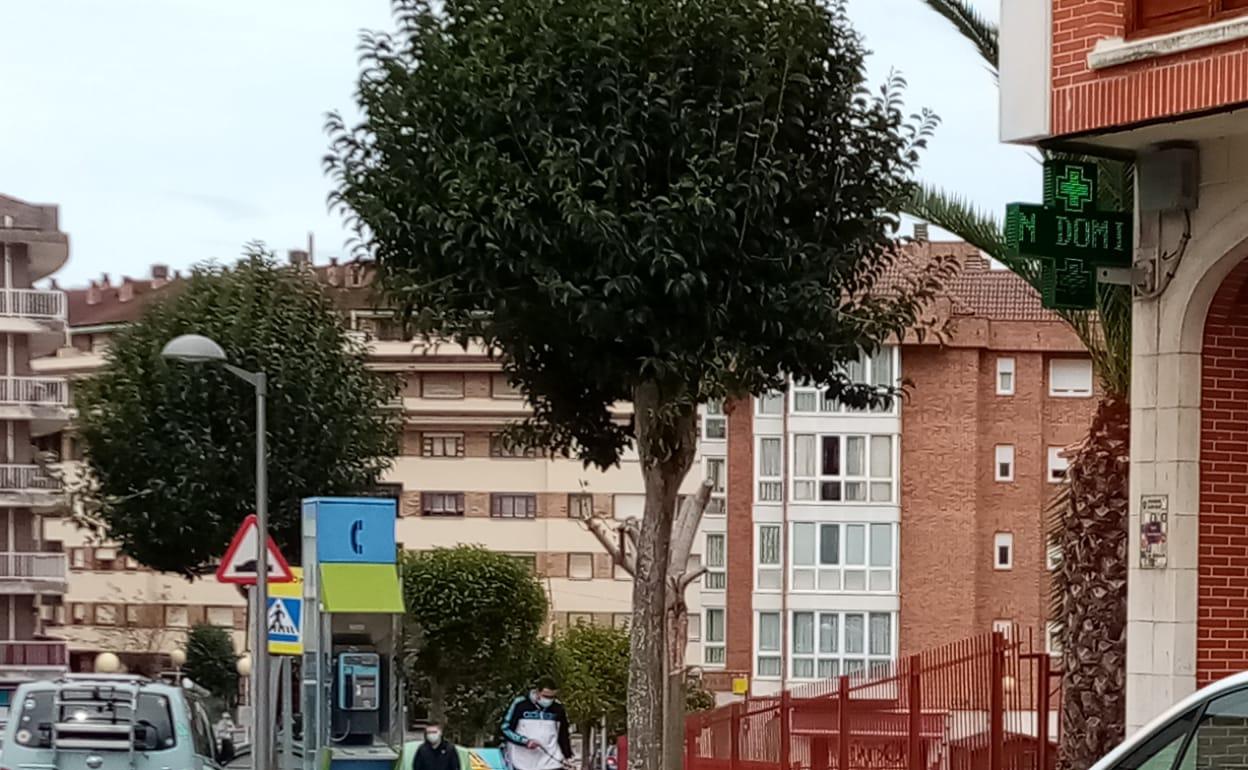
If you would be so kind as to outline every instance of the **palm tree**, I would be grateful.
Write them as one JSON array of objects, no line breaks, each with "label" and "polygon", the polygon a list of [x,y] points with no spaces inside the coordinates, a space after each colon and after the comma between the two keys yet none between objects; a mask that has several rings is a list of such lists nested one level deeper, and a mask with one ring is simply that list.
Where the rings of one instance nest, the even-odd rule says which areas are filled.
[{"label": "palm tree", "polygon": [[[1052,613],[1061,630],[1063,676],[1061,766],[1067,770],[1084,770],[1124,739],[1125,718],[1126,551],[1129,503],[1128,483],[1131,290],[1125,286],[1100,285],[1094,311],[1055,311],[1071,326],[1090,353],[1102,394],[1087,438],[1070,451],[1069,481],[1054,498],[1049,510],[1051,543],[1060,548],[1061,564],[1052,577]],[[1004,264],[1039,290],[1039,266],[1035,260],[1009,256],[1001,223],[957,194],[923,185],[911,201],[906,212],[955,234]],[[994,75],[998,72],[998,28],[963,0],[922,0],[946,19],[973,45]],[[1123,163],[1095,158],[1081,158],[1098,163],[1101,182],[1099,206],[1110,211],[1132,205],[1132,169]]]}]

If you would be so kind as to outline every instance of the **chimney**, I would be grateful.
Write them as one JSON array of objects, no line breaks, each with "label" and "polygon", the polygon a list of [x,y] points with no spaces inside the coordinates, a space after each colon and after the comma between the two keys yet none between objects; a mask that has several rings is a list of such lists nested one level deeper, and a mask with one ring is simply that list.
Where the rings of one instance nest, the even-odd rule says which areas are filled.
[{"label": "chimney", "polygon": [[153,288],[158,288],[169,282],[169,266],[162,264],[152,264],[150,267],[150,275]]},{"label": "chimney", "polygon": [[123,303],[131,301],[134,297],[134,282],[127,276],[123,276],[120,283],[118,293],[118,300]]},{"label": "chimney", "polygon": [[90,283],[86,293],[86,303],[89,305],[97,305],[101,300],[101,291],[97,282],[93,280]]},{"label": "chimney", "polygon": [[49,279],[49,286],[51,290],[55,291],[60,290],[59,284],[56,278],[53,277]]},{"label": "chimney", "polygon": [[929,224],[920,222],[914,224],[913,231],[913,240],[921,243],[929,241]]},{"label": "chimney", "polygon": [[970,250],[965,255],[963,261],[964,268],[969,271],[981,271],[986,270],[989,266],[988,260],[982,253],[977,250]]},{"label": "chimney", "polygon": [[329,261],[330,265],[327,269],[327,281],[329,285],[335,287],[339,286],[341,282],[340,277],[340,269],[337,257],[331,257]]},{"label": "chimney", "polygon": [[288,259],[291,266],[301,270],[305,269],[310,266],[311,262],[309,252],[304,250],[296,249],[288,250]]},{"label": "chimney", "polygon": [[107,288],[111,286],[109,273],[102,273],[101,278],[99,283],[102,288]]}]

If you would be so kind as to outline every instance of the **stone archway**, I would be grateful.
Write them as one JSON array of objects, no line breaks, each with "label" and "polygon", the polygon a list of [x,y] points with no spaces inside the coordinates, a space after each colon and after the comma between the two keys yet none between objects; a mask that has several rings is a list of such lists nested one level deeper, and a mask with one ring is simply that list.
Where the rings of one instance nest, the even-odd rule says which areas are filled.
[{"label": "stone archway", "polygon": [[1248,261],[1240,261],[1223,280],[1214,295],[1205,318],[1200,367],[1200,497],[1198,549],[1197,686],[1248,668]]}]

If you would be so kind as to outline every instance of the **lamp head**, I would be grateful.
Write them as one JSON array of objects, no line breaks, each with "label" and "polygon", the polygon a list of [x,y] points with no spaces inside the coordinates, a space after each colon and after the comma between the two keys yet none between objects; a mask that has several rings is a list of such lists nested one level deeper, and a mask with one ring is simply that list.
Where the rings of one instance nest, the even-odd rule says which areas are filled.
[{"label": "lamp head", "polygon": [[218,343],[207,337],[195,334],[187,334],[178,336],[167,343],[162,350],[161,355],[165,358],[191,363],[213,363],[224,362],[226,358],[225,352]]}]

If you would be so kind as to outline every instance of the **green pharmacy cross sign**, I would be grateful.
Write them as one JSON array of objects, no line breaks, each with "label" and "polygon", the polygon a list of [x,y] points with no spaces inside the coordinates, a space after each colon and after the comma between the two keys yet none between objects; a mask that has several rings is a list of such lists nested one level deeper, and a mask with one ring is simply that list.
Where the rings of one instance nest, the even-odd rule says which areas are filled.
[{"label": "green pharmacy cross sign", "polygon": [[1006,221],[1007,255],[1037,259],[1041,265],[1042,298],[1045,307],[1056,309],[1093,309],[1096,303],[1097,271],[1101,268],[1131,268],[1133,252],[1133,220],[1129,213],[1097,210],[1098,170],[1096,164],[1061,160],[1047,160],[1044,165],[1044,202],[1042,206],[1018,203],[1008,205]]}]

